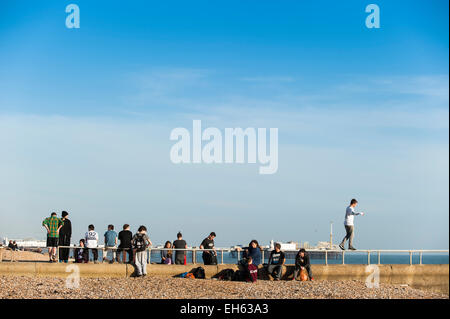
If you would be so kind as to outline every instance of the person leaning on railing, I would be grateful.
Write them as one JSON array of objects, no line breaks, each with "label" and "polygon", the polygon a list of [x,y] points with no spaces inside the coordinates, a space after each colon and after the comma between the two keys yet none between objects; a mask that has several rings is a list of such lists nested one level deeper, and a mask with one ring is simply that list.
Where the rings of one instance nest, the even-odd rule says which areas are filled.
[{"label": "person leaning on railing", "polygon": [[200,246],[200,249],[211,249],[203,251],[202,257],[204,262],[204,265],[217,265],[217,254],[215,250],[214,249],[214,239],[216,236],[215,232],[211,232],[209,236],[203,240]]},{"label": "person leaning on railing", "polygon": [[[177,235],[177,241],[176,239],[173,243],[173,248],[178,249],[187,249],[187,244],[185,240],[183,240],[181,231],[180,233],[179,231]],[[186,261],[186,251],[182,251],[176,250],[175,253],[175,264],[183,265]]]}]

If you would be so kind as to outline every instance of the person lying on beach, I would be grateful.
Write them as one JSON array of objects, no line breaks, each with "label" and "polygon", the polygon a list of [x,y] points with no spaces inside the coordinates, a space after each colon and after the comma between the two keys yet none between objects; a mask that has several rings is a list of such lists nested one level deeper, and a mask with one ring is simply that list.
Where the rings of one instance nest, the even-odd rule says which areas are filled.
[{"label": "person lying on beach", "polygon": [[293,280],[296,280],[298,275],[300,271],[304,269],[307,271],[309,279],[312,281],[314,280],[312,274],[309,255],[305,250],[304,248],[301,248],[297,254],[295,260],[295,267]]}]

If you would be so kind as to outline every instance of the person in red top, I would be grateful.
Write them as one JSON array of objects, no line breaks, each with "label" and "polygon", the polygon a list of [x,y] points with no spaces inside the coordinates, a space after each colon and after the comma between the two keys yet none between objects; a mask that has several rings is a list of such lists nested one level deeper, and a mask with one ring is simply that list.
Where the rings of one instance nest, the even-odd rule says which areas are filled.
[{"label": "person in red top", "polygon": [[257,266],[253,264],[253,260],[252,257],[248,257],[247,260],[247,269],[248,273],[247,282],[257,282],[258,268]]}]

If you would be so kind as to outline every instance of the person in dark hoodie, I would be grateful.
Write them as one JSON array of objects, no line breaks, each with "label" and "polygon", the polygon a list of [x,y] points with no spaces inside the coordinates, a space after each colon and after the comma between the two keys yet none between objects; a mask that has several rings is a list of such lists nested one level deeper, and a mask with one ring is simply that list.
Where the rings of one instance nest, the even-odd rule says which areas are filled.
[{"label": "person in dark hoodie", "polygon": [[[68,212],[64,211],[63,210],[61,215],[62,217],[63,225],[60,230],[59,235],[59,246],[70,246],[70,245],[72,230],[71,222],[68,218]],[[59,262],[63,262],[67,263],[69,258],[70,249],[68,248],[60,248],[59,255]]]},{"label": "person in dark hoodie", "polygon": [[304,248],[301,248],[296,256],[295,263],[295,267],[293,280],[297,280],[296,279],[301,269],[306,269],[308,274],[309,279],[312,281],[314,280],[312,273],[310,262],[310,258],[308,254]]},{"label": "person in dark hoodie", "polygon": [[244,258],[252,258],[253,264],[257,266],[260,265],[262,260],[260,259],[262,258],[261,249],[257,240],[252,240],[249,245],[244,251]]},{"label": "person in dark hoodie", "polygon": [[79,246],[79,248],[76,248],[74,253],[75,263],[88,263],[89,259],[89,252],[87,248],[85,246],[85,241],[84,239],[80,239]]}]

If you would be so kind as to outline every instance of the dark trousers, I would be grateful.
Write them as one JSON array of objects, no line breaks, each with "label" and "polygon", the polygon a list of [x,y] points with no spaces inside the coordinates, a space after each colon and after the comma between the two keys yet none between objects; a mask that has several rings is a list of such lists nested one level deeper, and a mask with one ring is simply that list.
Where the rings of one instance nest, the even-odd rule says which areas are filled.
[{"label": "dark trousers", "polygon": [[[118,249],[116,259],[117,257],[117,261],[120,262],[126,263],[126,255],[128,254],[129,261],[127,262],[132,263],[133,263],[134,259],[133,253],[133,249],[131,247],[127,249],[127,250],[123,248],[122,249]],[[121,259],[120,256],[122,256],[122,260],[119,259]]]},{"label": "dark trousers", "polygon": [[175,260],[175,264],[183,265],[184,263],[184,258],[185,258],[184,254],[178,254],[178,255],[176,254]]},{"label": "dark trousers", "polygon": [[[60,248],[59,251],[59,260],[62,261],[68,261],[69,258],[70,248]],[[59,236],[59,246],[70,246],[70,239],[71,239],[69,235],[61,234]]]},{"label": "dark trousers", "polygon": [[276,279],[281,279],[282,275],[282,265],[273,264],[269,264],[267,268],[268,273],[274,277]]},{"label": "dark trousers", "polygon": [[96,261],[98,260],[98,250],[95,248],[89,248],[89,251],[92,251],[93,256],[93,260]]},{"label": "dark trousers", "polygon": [[[306,265],[303,267],[307,270],[309,279],[311,279],[313,277],[311,268],[310,264]],[[297,278],[298,274],[299,274],[300,270],[301,269],[299,265],[296,265],[295,267],[294,274],[294,278]]]},{"label": "dark trousers", "polygon": [[346,235],[343,239],[341,243],[342,247],[343,245],[344,247],[346,240],[349,240],[349,248],[353,247],[353,242],[354,230],[354,226],[349,226],[345,225]]},{"label": "dark trousers", "polygon": [[204,263],[204,265],[217,265],[217,257],[212,253],[203,252],[202,256]]}]

